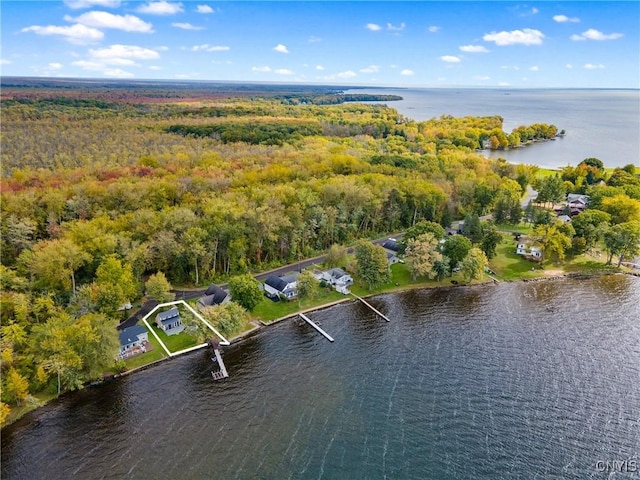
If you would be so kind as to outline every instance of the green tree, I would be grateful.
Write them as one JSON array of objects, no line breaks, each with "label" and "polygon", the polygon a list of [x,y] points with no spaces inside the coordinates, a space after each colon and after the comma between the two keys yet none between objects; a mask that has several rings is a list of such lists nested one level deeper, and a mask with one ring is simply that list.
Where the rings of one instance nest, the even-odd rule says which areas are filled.
[{"label": "green tree", "polygon": [[8,403],[13,403],[20,405],[27,397],[29,393],[29,381],[14,368],[12,366],[5,375],[3,374],[2,400]]},{"label": "green tree", "polygon": [[485,254],[488,259],[495,257],[496,253],[497,246],[502,240],[502,236],[497,230],[494,226],[488,226],[483,229],[483,235],[480,247]]},{"label": "green tree", "polygon": [[439,250],[439,241],[429,232],[410,240],[405,251],[405,256],[407,264],[412,274],[413,281],[418,276],[423,276],[429,278],[433,278],[438,274],[434,270],[434,265],[438,262],[442,262],[442,254]]},{"label": "green tree", "polygon": [[163,272],[158,272],[150,276],[145,285],[146,296],[155,300],[161,303],[169,302],[175,300],[175,295],[172,291],[172,287]]},{"label": "green tree", "polygon": [[204,318],[225,337],[229,338],[243,331],[249,323],[249,317],[247,311],[240,305],[233,301],[222,304],[206,308],[201,312]]},{"label": "green tree", "polygon": [[542,250],[544,258],[545,260],[548,256],[554,258],[556,264],[557,264],[564,260],[566,251],[571,247],[571,237],[564,233],[558,224],[551,224],[547,225],[541,225],[536,228],[533,233],[533,236],[537,244],[539,244]]},{"label": "green tree", "polygon": [[461,271],[465,278],[468,282],[473,280],[482,278],[483,272],[488,266],[488,260],[483,251],[476,247],[472,247],[461,263]]},{"label": "green tree", "polygon": [[450,261],[447,256],[442,256],[442,259],[434,262],[433,269],[435,277],[438,281],[442,281],[446,276],[450,274],[450,270],[449,265]]},{"label": "green tree", "polygon": [[413,226],[408,228],[399,244],[401,249],[399,253],[402,253],[410,241],[424,234],[429,233],[438,240],[444,237],[446,233],[445,229],[440,224],[430,221],[420,221]]},{"label": "green tree", "polygon": [[122,263],[115,255],[108,255],[96,270],[96,301],[98,309],[107,316],[114,317],[119,307],[133,300],[137,294],[137,290],[132,271],[131,265]]},{"label": "green tree", "polygon": [[310,271],[305,270],[297,277],[296,282],[296,287],[297,293],[298,303],[299,307],[302,301],[308,298],[313,298],[316,292],[318,281]]},{"label": "green tree", "polygon": [[324,261],[325,265],[330,268],[343,266],[346,260],[347,250],[346,248],[340,245],[336,244],[332,244],[328,251]]},{"label": "green tree", "polygon": [[390,279],[390,272],[385,251],[382,247],[373,244],[366,240],[359,240],[355,246],[355,255],[357,263],[357,275],[367,286],[369,291],[389,281]]},{"label": "green tree", "polygon": [[449,267],[452,272],[466,256],[472,247],[472,243],[465,237],[461,235],[453,235],[447,237],[443,246],[442,254],[449,258]]},{"label": "green tree", "polygon": [[633,199],[626,195],[615,195],[615,196],[603,198],[601,204],[601,210],[611,215],[611,222],[614,224],[631,222],[636,221],[640,221],[640,200]]},{"label": "green tree", "polygon": [[585,242],[585,248],[592,248],[602,237],[604,230],[608,227],[612,217],[607,213],[596,209],[588,209],[579,215],[575,216],[572,220],[572,224],[576,234],[579,237],[584,238]]},{"label": "green tree", "polygon": [[640,253],[640,221],[633,221],[614,225],[605,231],[603,240],[605,244],[605,248],[609,255],[607,263],[611,264],[614,255],[619,255],[618,267],[620,267],[625,258],[630,258]]},{"label": "green tree", "polygon": [[480,219],[477,214],[470,214],[465,217],[463,227],[463,235],[469,239],[473,243],[477,243],[481,241],[482,237],[482,228],[481,224]]},{"label": "green tree", "polygon": [[229,288],[232,300],[240,305],[244,308],[249,311],[253,310],[263,299],[263,294],[256,279],[252,275],[247,273],[248,274],[237,275],[229,279]]}]

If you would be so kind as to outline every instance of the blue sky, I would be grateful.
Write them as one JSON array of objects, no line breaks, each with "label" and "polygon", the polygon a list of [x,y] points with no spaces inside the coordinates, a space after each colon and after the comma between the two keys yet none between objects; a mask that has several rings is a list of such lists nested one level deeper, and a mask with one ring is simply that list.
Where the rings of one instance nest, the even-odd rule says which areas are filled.
[{"label": "blue sky", "polygon": [[138,1],[110,0],[2,1],[0,65],[2,76],[50,76],[95,78],[176,79],[401,86],[484,86],[598,88],[640,88],[640,1],[442,2],[430,1],[384,2],[288,2]]}]

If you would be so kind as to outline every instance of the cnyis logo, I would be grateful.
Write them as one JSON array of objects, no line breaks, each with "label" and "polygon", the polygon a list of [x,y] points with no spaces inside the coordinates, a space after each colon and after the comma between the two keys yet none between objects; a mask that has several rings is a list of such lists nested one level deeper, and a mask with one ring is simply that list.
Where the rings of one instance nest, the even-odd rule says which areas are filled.
[{"label": "cnyis logo", "polygon": [[638,461],[633,459],[626,460],[600,461],[596,462],[595,466],[596,470],[603,472],[633,473],[639,471]]}]

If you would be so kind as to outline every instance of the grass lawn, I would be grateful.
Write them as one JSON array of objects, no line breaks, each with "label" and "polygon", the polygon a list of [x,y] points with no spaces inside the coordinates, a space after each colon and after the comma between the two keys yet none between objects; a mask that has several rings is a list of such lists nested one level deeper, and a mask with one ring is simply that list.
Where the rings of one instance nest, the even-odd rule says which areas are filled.
[{"label": "grass lawn", "polygon": [[491,269],[497,274],[500,280],[514,280],[522,278],[533,278],[541,276],[543,274],[538,263],[523,258],[522,256],[515,253],[517,244],[512,235],[505,234],[502,241],[496,248],[496,256],[490,260],[489,265]]},{"label": "grass lawn", "polygon": [[128,370],[129,370],[143,366],[161,359],[167,357],[166,353],[154,336],[150,334],[148,336],[148,340],[153,349],[142,354],[125,360],[125,364]]},{"label": "grass lawn", "polygon": [[337,301],[345,298],[345,295],[339,293],[332,289],[318,287],[316,294],[313,298],[308,298],[301,301],[299,306],[298,300],[274,302],[265,296],[261,303],[256,306],[252,312],[252,316],[257,318],[267,323],[282,317],[295,313],[295,312]]},{"label": "grass lawn", "polygon": [[536,173],[537,178],[543,178],[551,176],[553,176],[560,173],[560,169],[539,168]]},{"label": "grass lawn", "polygon": [[522,223],[522,222],[516,225],[504,224],[495,224],[496,228],[500,231],[516,232],[524,234],[528,234],[532,233],[533,229],[533,225],[528,223]]}]

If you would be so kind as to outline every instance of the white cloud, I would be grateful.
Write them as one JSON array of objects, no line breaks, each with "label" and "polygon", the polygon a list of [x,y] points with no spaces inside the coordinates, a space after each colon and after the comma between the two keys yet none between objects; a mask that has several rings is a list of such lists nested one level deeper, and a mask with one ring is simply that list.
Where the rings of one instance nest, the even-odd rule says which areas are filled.
[{"label": "white cloud", "polygon": [[522,30],[514,30],[509,32],[505,31],[499,32],[492,32],[483,36],[483,40],[494,43],[499,46],[503,46],[516,44],[529,45],[541,45],[544,37],[544,34],[538,30],[526,28]]},{"label": "white cloud", "polygon": [[390,31],[400,31],[404,30],[405,26],[406,26],[404,22],[403,21],[400,25],[396,26],[390,23],[387,23],[387,29]]},{"label": "white cloud", "polygon": [[274,70],[274,73],[280,75],[292,75],[296,74],[291,70],[287,69],[278,69]]},{"label": "white cloud", "polygon": [[441,60],[447,63],[458,63],[462,60],[458,57],[449,55],[443,55],[445,56],[441,56],[440,59]]},{"label": "white cloud", "polygon": [[370,65],[370,66],[363,68],[359,70],[361,73],[365,73],[369,74],[371,73],[375,73],[379,72],[380,68],[379,66],[375,65]]},{"label": "white cloud", "polygon": [[488,53],[489,51],[486,47],[479,45],[463,45],[465,46],[460,46],[459,49],[464,52],[471,53]]},{"label": "white cloud", "polygon": [[539,71],[539,66],[535,65],[536,66],[532,66],[528,69],[531,71]]},{"label": "white cloud", "polygon": [[519,70],[519,67],[517,66],[502,65],[500,68],[504,70]]},{"label": "white cloud", "polygon": [[13,63],[10,60],[6,59],[0,59],[0,65],[7,65]]},{"label": "white cloud", "polygon": [[503,87],[507,87],[511,86],[510,83],[501,81],[501,82],[498,83],[498,85]]},{"label": "white cloud", "polygon": [[73,21],[88,27],[117,29],[129,32],[134,32],[149,33],[153,32],[153,27],[151,23],[146,22],[135,16],[131,15],[115,15],[108,12],[100,11],[91,11],[83,14],[75,18],[68,16],[63,17],[67,21]]},{"label": "white cloud", "polygon": [[321,71],[325,70],[325,67],[321,65],[316,65],[315,69],[319,71]]},{"label": "white cloud", "polygon": [[214,9],[208,5],[198,5],[196,9],[197,13],[204,14],[210,14],[214,13]]},{"label": "white cloud", "polygon": [[590,70],[601,69],[605,69],[605,66],[602,64],[591,64],[587,63],[589,64],[585,64],[583,68],[586,69]]},{"label": "white cloud", "polygon": [[602,41],[603,40],[614,40],[623,37],[623,33],[617,33],[605,34],[595,29],[588,29],[588,30],[579,35],[574,34],[570,38],[575,41],[590,40]]},{"label": "white cloud", "polygon": [[91,8],[95,6],[99,6],[107,8],[117,8],[120,6],[121,0],[64,0],[64,2],[69,8],[74,9],[78,9]]},{"label": "white cloud", "polygon": [[574,68],[573,67],[573,65],[571,64],[567,64],[566,63],[565,68],[570,69]]},{"label": "white cloud", "polygon": [[252,67],[252,71],[257,72],[267,73],[272,71],[270,67],[269,66],[255,67],[256,66]]},{"label": "white cloud", "polygon": [[322,38],[314,36],[310,36],[308,39],[308,42],[311,43],[317,43],[322,42]]},{"label": "white cloud", "polygon": [[566,22],[572,23],[576,23],[580,22],[580,19],[576,17],[570,17],[560,14],[562,15],[556,15],[552,17],[554,21],[555,21],[559,23],[568,23]]},{"label": "white cloud", "polygon": [[272,49],[275,51],[280,53],[287,54],[289,53],[289,51],[286,46],[282,44],[278,44]]},{"label": "white cloud", "polygon": [[350,70],[348,71],[339,72],[339,73],[335,75],[335,77],[344,79],[356,77],[357,75],[356,73]]},{"label": "white cloud", "polygon": [[205,51],[212,52],[225,51],[229,51],[231,47],[227,46],[217,45],[201,44],[203,45],[195,45],[190,49],[193,51]]},{"label": "white cloud", "polygon": [[99,30],[79,24],[75,24],[70,26],[40,26],[36,25],[28,27],[22,29],[21,32],[32,32],[41,35],[60,35],[72,43],[77,44],[84,44],[96,42],[103,39],[104,33]]},{"label": "white cloud", "polygon": [[48,64],[48,68],[51,70],[58,70],[62,68],[64,66],[60,63],[56,62],[52,62]]},{"label": "white cloud", "polygon": [[365,28],[371,31],[379,31],[383,28],[380,25],[372,23],[369,23],[365,25]]},{"label": "white cloud", "polygon": [[474,80],[481,81],[489,81],[491,78],[489,76],[485,76],[477,75],[473,77]]},{"label": "white cloud", "polygon": [[156,71],[162,70],[161,66],[153,65],[148,67],[150,71],[151,70]]},{"label": "white cloud", "polygon": [[107,69],[103,71],[104,75],[112,77],[121,78],[130,78],[134,76],[134,74],[123,70],[118,68],[114,69]]},{"label": "white cloud", "polygon": [[403,69],[400,73],[400,75],[406,76],[410,76],[414,75],[414,72],[412,70],[408,69]]},{"label": "white cloud", "polygon": [[151,1],[144,5],[138,7],[137,11],[141,13],[157,15],[171,15],[182,12],[184,11],[182,3],[171,3],[165,0],[161,0],[159,1]]},{"label": "white cloud", "polygon": [[89,54],[92,58],[100,61],[106,64],[129,65],[133,64],[133,60],[151,60],[158,59],[160,56],[157,51],[137,46],[116,44],[109,47],[100,49],[90,49]]},{"label": "white cloud", "polygon": [[433,25],[435,26],[430,26],[428,27],[428,31],[431,33],[435,33],[439,31],[442,28],[438,26]]},{"label": "white cloud", "polygon": [[187,30],[192,30],[194,31],[203,30],[206,28],[199,26],[195,26],[189,23],[185,22],[177,22],[172,24],[173,27],[182,29]]}]

